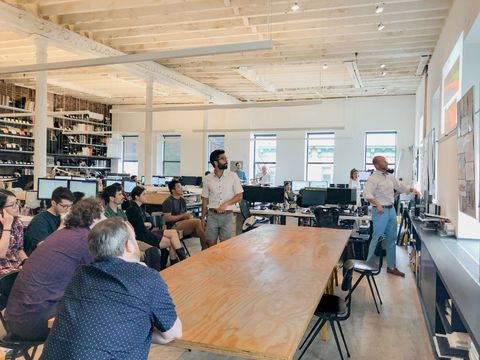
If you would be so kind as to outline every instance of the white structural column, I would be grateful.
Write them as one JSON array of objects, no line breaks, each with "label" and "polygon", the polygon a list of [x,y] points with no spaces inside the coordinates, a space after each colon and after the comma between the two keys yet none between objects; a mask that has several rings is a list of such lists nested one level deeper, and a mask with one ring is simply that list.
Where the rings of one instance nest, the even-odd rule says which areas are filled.
[{"label": "white structural column", "polygon": [[[37,183],[36,178],[45,177],[47,164],[47,96],[47,71],[36,72],[36,85],[35,110],[36,114],[35,118],[34,135],[35,140],[34,147],[34,181],[35,187]],[[47,57],[48,43],[46,39],[42,37],[36,37],[35,41],[36,47],[36,58],[37,64],[43,63],[47,63],[48,59]]]},{"label": "white structural column", "polygon": [[144,148],[144,168],[145,184],[152,184],[152,170],[154,153],[153,148],[153,141],[154,137],[153,130],[153,114],[151,110],[153,103],[153,80],[150,76],[146,78],[146,102],[145,123]]}]

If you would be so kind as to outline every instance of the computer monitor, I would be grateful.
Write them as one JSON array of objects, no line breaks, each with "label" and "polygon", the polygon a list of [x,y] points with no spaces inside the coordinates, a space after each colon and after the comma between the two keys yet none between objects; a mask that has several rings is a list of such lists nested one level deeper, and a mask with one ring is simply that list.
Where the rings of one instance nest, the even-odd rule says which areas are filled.
[{"label": "computer monitor", "polygon": [[302,197],[302,207],[307,207],[314,206],[325,205],[327,196],[327,189],[315,188],[309,187],[311,188],[306,188],[303,190]]},{"label": "computer monitor", "polygon": [[282,187],[261,187],[261,188],[263,192],[263,201],[261,202],[270,203],[282,203],[285,201],[285,197],[284,188]]},{"label": "computer monitor", "polygon": [[130,194],[131,192],[137,185],[136,181],[132,180],[123,180],[123,189],[126,194]]},{"label": "computer monitor", "polygon": [[293,180],[292,183],[292,191],[296,193],[297,193],[302,189],[309,186],[309,183],[306,181]]},{"label": "computer monitor", "polygon": [[327,204],[342,205],[356,205],[356,193],[357,189],[343,188],[327,188],[327,197],[326,202]]},{"label": "computer monitor", "polygon": [[190,185],[193,186],[200,186],[202,181],[202,178],[197,176],[182,176],[180,179],[182,186]]},{"label": "computer monitor", "polygon": [[309,187],[312,188],[327,188],[329,184],[329,182],[327,181],[310,181],[309,183]]},{"label": "computer monitor", "polygon": [[70,180],[62,179],[39,178],[38,179],[38,188],[37,186],[38,191],[37,198],[40,200],[50,200],[52,195],[52,193],[56,188],[60,187],[64,187],[68,188],[68,181]]},{"label": "computer monitor", "polygon": [[169,182],[173,180],[175,178],[172,176],[165,176],[164,179],[165,177],[165,182]]},{"label": "computer monitor", "polygon": [[152,176],[152,185],[157,186],[164,186],[166,184],[166,180],[165,177],[156,175],[157,176]]},{"label": "computer monitor", "polygon": [[373,173],[370,171],[359,171],[359,176],[358,180],[362,182],[367,181],[368,177]]},{"label": "computer monitor", "polygon": [[96,197],[97,195],[98,189],[98,185],[97,181],[85,180],[70,180],[69,183],[69,188],[72,193],[75,192],[80,192],[85,194],[85,197]]},{"label": "computer monitor", "polygon": [[105,180],[105,186],[107,187],[116,183],[120,184],[123,182],[120,180],[109,179]]},{"label": "computer monitor", "polygon": [[[246,185],[242,187],[244,191],[243,195],[243,199],[244,199],[250,203],[261,202],[259,203],[265,202],[264,199],[264,195],[263,188],[260,186],[250,186]],[[283,188],[282,190],[282,197],[283,195]]]}]

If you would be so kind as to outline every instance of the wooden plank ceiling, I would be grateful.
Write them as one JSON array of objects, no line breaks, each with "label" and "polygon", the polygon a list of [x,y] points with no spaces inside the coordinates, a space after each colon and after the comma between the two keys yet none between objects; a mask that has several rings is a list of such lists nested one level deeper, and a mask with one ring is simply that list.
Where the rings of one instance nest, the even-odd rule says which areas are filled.
[{"label": "wooden plank ceiling", "polygon": [[[422,54],[431,56],[453,0],[395,0],[382,2],[373,0],[297,0],[300,10],[292,11],[294,1],[286,0],[48,0],[3,0],[10,4],[76,32],[91,39],[126,53],[134,53],[155,50],[165,50],[273,39],[274,50],[246,53],[238,53],[205,57],[159,61],[163,65],[243,101],[266,101],[299,100],[352,96],[414,94],[420,79],[415,73]],[[49,72],[50,84],[57,91],[113,104],[143,104],[145,93],[143,79],[112,66],[108,67]],[[34,63],[35,51],[33,40],[29,37],[16,34],[6,29],[0,29],[0,66]],[[168,86],[155,84],[155,103],[198,103],[202,100]],[[343,62],[356,59],[364,88],[356,88]],[[55,44],[49,44],[49,61],[77,59],[78,55],[55,48]],[[8,76],[9,81],[30,86],[34,85],[32,74]],[[384,12],[376,13],[378,4],[384,8]],[[377,29],[381,22],[385,27],[381,32]]]}]

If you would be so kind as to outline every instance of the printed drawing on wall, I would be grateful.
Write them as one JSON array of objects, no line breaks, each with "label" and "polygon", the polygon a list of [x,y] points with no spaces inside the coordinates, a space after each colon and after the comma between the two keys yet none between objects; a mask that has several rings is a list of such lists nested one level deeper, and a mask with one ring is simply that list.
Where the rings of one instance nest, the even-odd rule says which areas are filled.
[{"label": "printed drawing on wall", "polygon": [[474,144],[474,125],[473,86],[462,98],[458,103],[457,126],[457,156],[458,178],[459,210],[464,213],[474,218],[476,217],[475,188],[475,167]]}]

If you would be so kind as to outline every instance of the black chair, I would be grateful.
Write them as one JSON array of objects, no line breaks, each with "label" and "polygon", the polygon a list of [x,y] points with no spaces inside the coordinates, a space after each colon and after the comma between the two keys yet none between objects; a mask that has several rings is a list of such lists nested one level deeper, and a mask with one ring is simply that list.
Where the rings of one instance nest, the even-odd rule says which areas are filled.
[{"label": "black chair", "polygon": [[[17,356],[22,356],[27,360],[32,360],[35,356],[36,351],[38,346],[44,343],[44,341],[26,341],[19,338],[14,335],[9,331],[2,313],[1,313],[6,307],[9,295],[19,271],[14,271],[0,277],[0,319],[7,333],[3,338],[0,338],[0,347],[6,348],[12,350],[11,359],[13,360],[17,358]],[[30,355],[28,351],[33,347],[32,355]]]},{"label": "black chair", "polygon": [[260,224],[268,223],[270,222],[268,218],[253,216],[250,212],[250,207],[249,202],[243,199],[239,202],[240,210],[240,211],[244,219],[244,223],[241,229],[245,232],[251,230]]},{"label": "black chair", "polygon": [[377,285],[375,280],[375,276],[379,275],[381,271],[383,264],[383,259],[385,255],[385,250],[382,245],[383,243],[383,239],[379,239],[375,251],[375,255],[379,256],[379,260],[378,263],[374,261],[353,260],[354,271],[360,274],[360,276],[355,283],[352,289],[352,294],[364,277],[366,278],[376,307],[377,313],[380,314],[379,308],[377,302],[375,294],[373,290],[372,283],[373,282],[379,301],[381,305],[383,304],[381,299]]},{"label": "black chair", "polygon": [[339,228],[339,222],[338,224],[339,217],[339,213],[338,209],[332,208],[318,207],[314,209],[315,223],[315,227],[335,228]]},{"label": "black chair", "polygon": [[[302,358],[305,353],[324,325],[329,321],[341,359],[343,360],[343,353],[338,338],[335,326],[336,323],[340,332],[348,357],[350,357],[350,355],[340,323],[340,322],[348,319],[351,312],[351,295],[353,271],[353,264],[352,260],[348,260],[343,264],[344,274],[341,287],[343,291],[347,292],[347,296],[343,299],[337,295],[324,294],[321,299],[315,311],[314,315],[318,317],[318,319],[299,348],[303,350],[298,360]],[[304,347],[307,341],[309,343]]]}]

